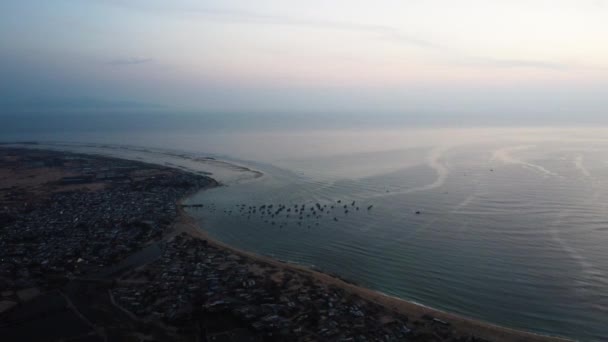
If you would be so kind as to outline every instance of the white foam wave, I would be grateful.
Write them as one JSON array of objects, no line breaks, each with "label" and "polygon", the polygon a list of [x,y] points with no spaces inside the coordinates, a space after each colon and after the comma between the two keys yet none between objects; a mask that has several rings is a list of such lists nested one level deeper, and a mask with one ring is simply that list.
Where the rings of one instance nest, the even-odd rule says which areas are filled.
[{"label": "white foam wave", "polygon": [[452,214],[457,213],[462,209],[469,205],[469,204],[475,200],[476,196],[476,194],[471,194],[462,201],[454,206],[450,212]]},{"label": "white foam wave", "polygon": [[517,146],[507,147],[494,151],[492,155],[491,161],[498,160],[506,164],[510,164],[521,165],[522,167],[536,171],[546,176],[558,176],[557,174],[547,169],[542,166],[525,161],[514,157],[511,153],[515,152],[529,149],[535,146],[527,145]]},{"label": "white foam wave", "polygon": [[425,160],[426,161],[426,165],[433,169],[436,174],[435,180],[431,183],[425,185],[392,192],[384,194],[375,194],[367,197],[369,198],[382,197],[397,195],[407,194],[435,189],[444,185],[449,175],[449,169],[442,160],[446,149],[445,147],[438,147],[431,150]]},{"label": "white foam wave", "polygon": [[574,164],[577,169],[586,177],[590,177],[591,176],[590,173],[586,167],[585,168],[583,157],[582,155],[578,155],[574,160]]},{"label": "white foam wave", "polygon": [[[556,227],[561,224],[563,218],[566,214],[566,211],[562,211],[558,215],[557,219],[550,226],[550,231],[552,238],[569,257],[579,265],[583,279],[578,280],[579,285],[578,292],[582,294],[586,294],[590,286],[598,286],[602,288],[608,285],[608,279],[604,273],[593,265],[591,262],[576,249],[571,246],[566,240],[561,237],[561,233]],[[596,302],[595,307],[604,311],[608,311],[608,302]]]}]

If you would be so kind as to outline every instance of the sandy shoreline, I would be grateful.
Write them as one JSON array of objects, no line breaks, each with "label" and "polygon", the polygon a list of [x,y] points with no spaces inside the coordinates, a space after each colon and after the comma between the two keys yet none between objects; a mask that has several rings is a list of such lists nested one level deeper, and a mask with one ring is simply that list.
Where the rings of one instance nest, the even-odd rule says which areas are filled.
[{"label": "sandy shoreline", "polygon": [[507,328],[445,312],[369,289],[349,283],[334,276],[314,270],[301,265],[286,263],[275,259],[236,248],[213,238],[201,228],[198,222],[183,209],[181,205],[188,197],[179,202],[178,216],[174,222],[172,235],[184,232],[196,238],[202,239],[215,246],[229,250],[235,254],[280,268],[286,269],[309,276],[322,283],[342,288],[346,291],[378,304],[388,309],[418,320],[424,315],[429,315],[450,323],[457,332],[472,335],[493,341],[521,342],[525,341],[540,342],[573,341],[564,338],[540,335],[534,333]]}]

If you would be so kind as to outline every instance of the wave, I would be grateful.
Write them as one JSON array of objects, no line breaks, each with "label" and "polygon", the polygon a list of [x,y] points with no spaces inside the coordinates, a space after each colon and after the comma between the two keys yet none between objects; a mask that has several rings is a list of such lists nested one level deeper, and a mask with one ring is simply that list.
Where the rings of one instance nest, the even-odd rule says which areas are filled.
[{"label": "wave", "polygon": [[388,197],[390,196],[407,194],[435,189],[444,185],[449,175],[449,169],[442,160],[447,148],[443,147],[433,148],[426,158],[426,165],[432,169],[433,169],[436,174],[435,180],[431,183],[422,186],[410,188],[398,191],[394,191],[389,193],[376,194],[365,197],[367,198]]},{"label": "wave", "polygon": [[[578,289],[581,294],[586,295],[591,287],[605,288],[608,284],[608,279],[604,273],[596,267],[584,256],[576,249],[569,244],[566,240],[561,237],[561,233],[556,227],[562,223],[567,211],[563,211],[558,213],[556,219],[550,226],[549,232],[550,231],[552,238],[569,257],[579,265],[583,279],[576,281],[579,285]],[[599,297],[594,299],[594,306],[604,312],[608,312],[608,302],[598,301]]]},{"label": "wave", "polygon": [[531,145],[521,145],[517,146],[507,147],[494,151],[492,155],[491,161],[498,160],[506,164],[513,164],[522,166],[522,167],[536,171],[546,176],[558,176],[557,174],[547,169],[542,166],[535,164],[519,159],[515,158],[512,154],[513,152],[525,150],[535,147]]},{"label": "wave", "polygon": [[467,206],[474,201],[477,196],[477,194],[473,193],[465,198],[464,200],[457,204],[452,208],[450,212],[451,214],[458,213],[459,211]]},{"label": "wave", "polygon": [[574,164],[577,169],[586,177],[591,177],[591,175],[587,168],[585,166],[583,161],[583,157],[582,155],[578,155],[574,160]]}]

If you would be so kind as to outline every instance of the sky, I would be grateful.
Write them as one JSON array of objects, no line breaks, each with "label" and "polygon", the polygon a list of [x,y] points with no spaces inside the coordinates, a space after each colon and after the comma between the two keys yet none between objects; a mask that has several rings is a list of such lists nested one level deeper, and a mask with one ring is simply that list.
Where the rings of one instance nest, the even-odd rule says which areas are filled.
[{"label": "sky", "polygon": [[103,113],[116,111],[218,113],[340,113],[411,115],[470,115],[502,118],[510,116],[568,117],[573,120],[608,117],[608,0],[462,0],[358,1],[354,0],[264,1],[225,0],[219,1],[170,0],[8,0],[0,2],[0,113],[10,113],[90,111]]}]

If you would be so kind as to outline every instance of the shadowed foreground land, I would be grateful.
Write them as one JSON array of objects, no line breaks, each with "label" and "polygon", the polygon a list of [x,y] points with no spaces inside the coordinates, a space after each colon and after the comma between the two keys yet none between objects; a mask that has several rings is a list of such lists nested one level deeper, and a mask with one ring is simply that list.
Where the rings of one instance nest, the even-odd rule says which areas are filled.
[{"label": "shadowed foreground land", "polygon": [[2,203],[0,245],[0,296],[0,335],[3,341],[103,341],[298,341],[336,340],[340,341],[550,341],[554,339],[501,328],[433,310],[367,290],[328,275],[231,248],[206,236],[177,203],[195,190],[218,185],[212,179],[174,169],[131,161],[47,151],[0,148],[0,196]]}]

